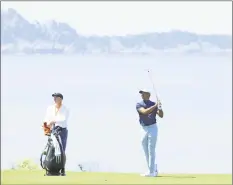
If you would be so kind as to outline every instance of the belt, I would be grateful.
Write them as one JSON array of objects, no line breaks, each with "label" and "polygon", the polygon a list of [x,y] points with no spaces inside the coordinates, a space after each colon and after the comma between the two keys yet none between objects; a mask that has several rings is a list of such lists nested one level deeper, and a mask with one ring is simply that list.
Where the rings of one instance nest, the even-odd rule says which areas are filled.
[{"label": "belt", "polygon": [[144,126],[150,126],[156,124],[156,122],[154,123],[149,124],[145,125],[141,125]]},{"label": "belt", "polygon": [[68,128],[65,127],[55,126],[54,130],[55,129],[58,129],[63,130]]}]

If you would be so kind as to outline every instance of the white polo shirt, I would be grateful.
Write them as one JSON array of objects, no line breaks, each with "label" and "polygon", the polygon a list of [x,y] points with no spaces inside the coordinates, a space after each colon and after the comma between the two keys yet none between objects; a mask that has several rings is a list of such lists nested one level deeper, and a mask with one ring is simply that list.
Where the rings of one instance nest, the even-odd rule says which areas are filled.
[{"label": "white polo shirt", "polygon": [[45,122],[49,123],[48,124],[52,121],[56,121],[55,126],[59,126],[63,128],[67,128],[67,122],[69,115],[69,110],[62,104],[60,108],[58,110],[55,105],[56,104],[52,105],[47,108],[46,115],[44,121]]}]

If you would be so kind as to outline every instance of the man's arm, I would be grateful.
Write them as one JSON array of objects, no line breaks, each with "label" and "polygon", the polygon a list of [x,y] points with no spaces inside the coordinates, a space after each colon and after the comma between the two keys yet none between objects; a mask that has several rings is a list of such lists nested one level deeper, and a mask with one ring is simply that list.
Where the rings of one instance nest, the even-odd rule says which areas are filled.
[{"label": "man's arm", "polygon": [[44,119],[44,123],[45,121],[48,125],[49,117],[49,106],[46,110],[46,113]]},{"label": "man's arm", "polygon": [[137,103],[136,108],[138,112],[142,114],[147,115],[154,111],[157,107],[157,104],[154,105],[146,109],[143,107],[142,106],[140,103]]},{"label": "man's arm", "polygon": [[163,118],[164,114],[162,109],[158,109],[157,113],[160,118]]},{"label": "man's arm", "polygon": [[44,124],[45,122],[50,129],[52,126],[55,122],[50,120],[51,116],[51,107],[48,107],[46,111],[46,114],[44,120]]}]

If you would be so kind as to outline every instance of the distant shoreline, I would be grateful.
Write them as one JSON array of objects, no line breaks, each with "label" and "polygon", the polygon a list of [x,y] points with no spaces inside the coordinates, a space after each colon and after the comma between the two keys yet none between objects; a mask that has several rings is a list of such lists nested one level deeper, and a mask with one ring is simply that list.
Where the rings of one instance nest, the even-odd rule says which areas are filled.
[{"label": "distant shoreline", "polygon": [[95,57],[102,56],[115,57],[113,56],[120,57],[130,57],[130,56],[134,57],[136,56],[141,57],[145,56],[143,57],[232,57],[232,51],[226,51],[228,52],[208,53],[182,53],[174,52],[168,53],[170,52],[150,53],[87,53],[83,54],[77,53],[68,54],[64,53],[50,54],[51,53],[45,54],[36,53],[34,54],[16,53],[1,53],[2,56],[27,56],[31,57],[33,56],[37,57],[42,56],[55,56],[60,57],[58,56],[64,57],[62,56],[73,57],[80,57],[91,56]]},{"label": "distant shoreline", "polygon": [[40,23],[37,21],[31,23],[14,9],[9,9],[6,11],[1,11],[1,25],[2,29],[1,42],[1,54],[14,54],[18,53],[27,54],[37,54],[48,55],[52,54],[56,55],[63,54],[69,55],[76,54],[89,54],[132,55],[159,55],[163,53],[167,55],[173,54],[196,55],[201,54],[222,55],[222,53],[232,53],[232,35],[212,34],[207,35],[178,30],[172,30],[165,32],[157,32],[137,34],[130,34],[123,36],[85,36],[80,34],[73,28],[69,24],[53,20],[45,23]]}]

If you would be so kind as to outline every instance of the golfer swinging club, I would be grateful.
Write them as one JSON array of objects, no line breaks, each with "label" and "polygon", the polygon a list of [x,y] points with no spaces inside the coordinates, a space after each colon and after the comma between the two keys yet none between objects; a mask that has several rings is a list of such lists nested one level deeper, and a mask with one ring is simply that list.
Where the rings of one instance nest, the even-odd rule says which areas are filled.
[{"label": "golfer swinging club", "polygon": [[141,125],[144,132],[143,138],[142,140],[142,144],[146,159],[147,164],[149,171],[146,173],[141,175],[143,176],[148,177],[156,177],[158,174],[157,168],[157,164],[155,162],[155,150],[157,138],[157,134],[158,130],[156,122],[156,116],[158,113],[159,117],[163,118],[163,110],[162,110],[160,101],[158,99],[156,103],[150,100],[150,95],[151,93],[147,90],[139,90],[140,95],[141,93],[142,101],[136,104],[136,108],[139,115],[139,119],[140,125]]},{"label": "golfer swinging club", "polygon": [[[55,104],[48,107],[46,113],[45,120],[44,120],[47,124],[48,122],[48,127],[51,128],[54,124],[54,129],[60,129],[61,131],[59,135],[60,135],[64,152],[65,152],[67,140],[68,133],[67,126],[67,121],[69,116],[69,112],[67,108],[62,104],[63,99],[63,95],[60,93],[55,93],[51,96],[55,98],[54,99]],[[62,176],[65,176],[65,169],[64,167],[61,171]]]}]

